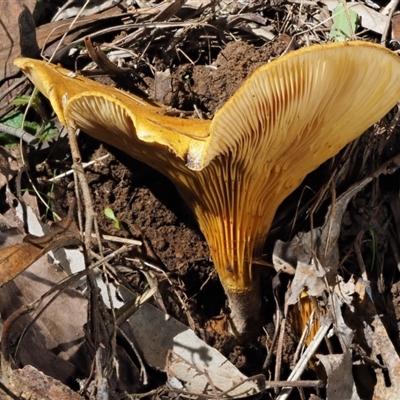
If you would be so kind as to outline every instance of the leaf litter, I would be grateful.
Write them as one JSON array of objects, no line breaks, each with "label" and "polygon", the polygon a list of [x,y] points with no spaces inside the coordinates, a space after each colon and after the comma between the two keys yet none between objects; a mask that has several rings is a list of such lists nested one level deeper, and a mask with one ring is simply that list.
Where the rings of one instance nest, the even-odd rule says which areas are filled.
[{"label": "leaf litter", "polygon": [[[171,185],[160,175],[114,150],[104,148],[91,139],[79,136],[84,162],[111,152],[111,156],[86,167],[86,176],[100,233],[90,241],[79,233],[79,243],[65,243],[49,231],[32,233],[46,244],[38,247],[32,239],[26,215],[32,215],[31,201],[37,217],[46,227],[58,214],[67,217],[70,203],[76,198],[76,181],[65,176],[56,186],[48,180],[58,172],[67,172],[73,165],[63,138],[53,138],[50,147],[36,144],[25,148],[3,149],[0,167],[2,202],[2,265],[12,262],[0,292],[2,321],[8,330],[2,336],[2,386],[32,398],[52,398],[50,392],[60,384],[74,388],[80,398],[161,398],[174,397],[206,398],[238,397],[235,374],[248,387],[242,395],[262,390],[265,398],[394,398],[400,393],[397,383],[399,375],[397,310],[395,296],[400,262],[398,243],[400,229],[396,215],[398,192],[398,147],[396,113],[391,113],[358,141],[306,179],[303,187],[282,205],[266,247],[266,255],[259,265],[275,263],[280,299],[271,297],[271,269],[265,266],[266,329],[275,322],[276,335],[262,334],[252,343],[237,343],[224,330],[224,299],[203,239],[187,209]],[[117,2],[100,9],[101,2],[92,2],[53,11],[55,22],[49,22],[43,14],[34,16],[41,24],[35,32],[42,54],[71,69],[84,67],[91,61],[82,45],[89,36],[117,67],[113,80],[121,87],[143,93],[187,115],[210,118],[254,69],[293,48],[328,41],[332,24],[330,10],[339,5],[276,3],[238,1]],[[376,33],[383,34],[390,23],[386,13],[356,3],[351,10],[368,13],[355,33],[376,41]],[[12,96],[28,88],[25,82],[5,79],[0,113],[4,114],[16,108],[9,105]],[[218,357],[217,371],[224,362],[232,367],[227,384],[220,386],[207,353]],[[175,350],[189,346],[200,337],[200,347],[207,349],[201,362]],[[43,381],[32,367],[53,378],[46,393],[34,388],[28,377]],[[136,240],[141,244],[126,247],[101,239],[103,233]],[[35,204],[36,195],[21,194],[21,183],[24,190],[45,192],[46,207]],[[15,260],[4,252],[12,246],[35,251],[35,256],[22,252]],[[21,50],[17,46],[6,44],[8,66]],[[303,327],[307,327],[315,315],[314,334],[299,341]],[[124,228],[119,230],[103,213],[108,206]],[[152,333],[161,332],[168,338],[161,351],[154,340]],[[6,27],[16,27],[21,9],[10,13]],[[85,214],[78,200],[77,222],[81,233]],[[59,284],[67,278],[67,272],[80,275],[68,284]],[[178,340],[171,325],[190,336]],[[146,307],[159,315],[157,322],[151,322]],[[82,242],[91,243],[92,249],[82,255]],[[152,294],[140,308],[143,293]],[[32,111],[26,116],[42,123]],[[47,291],[54,298],[47,307]],[[94,271],[94,282],[85,266]],[[60,250],[52,248],[59,240]],[[150,361],[157,355],[161,362]],[[164,311],[181,321],[171,319]]]}]

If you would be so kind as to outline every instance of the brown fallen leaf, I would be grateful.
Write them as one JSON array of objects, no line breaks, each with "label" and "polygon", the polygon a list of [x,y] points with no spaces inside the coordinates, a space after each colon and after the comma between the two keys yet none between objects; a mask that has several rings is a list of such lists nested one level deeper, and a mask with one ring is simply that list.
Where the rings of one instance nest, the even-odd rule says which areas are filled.
[{"label": "brown fallen leaf", "polygon": [[[37,0],[4,0],[0,2],[0,60],[2,60],[2,68],[0,68],[0,109],[5,110],[4,114],[10,110],[9,105],[14,97],[18,94],[20,89],[15,89],[10,92],[7,90],[14,84],[14,79],[9,79],[18,73],[18,69],[12,63],[14,59],[24,54],[29,54],[33,57],[38,57],[39,49],[47,48],[43,52],[49,57],[56,50],[60,40],[65,35],[62,46],[54,59],[55,62],[68,52],[70,48],[70,43],[85,35],[90,30],[91,32],[100,30],[106,26],[111,24],[107,21],[122,13],[118,6],[106,10],[99,14],[80,17],[71,29],[71,24],[74,18],[69,20],[50,22],[35,29],[33,18],[30,13],[34,8]],[[24,8],[25,4],[29,8]]]},{"label": "brown fallen leaf", "polygon": [[[50,257],[40,257],[30,267],[0,288],[0,313],[5,324],[0,323],[0,330],[3,330],[2,343],[3,348],[0,378],[0,399],[2,400],[1,384],[12,383],[15,390],[30,393],[31,389],[14,376],[9,359],[5,357],[8,349],[16,366],[30,365],[65,384],[70,383],[73,378],[79,376],[87,376],[90,372],[90,360],[84,348],[84,325],[87,321],[87,300],[82,294],[71,287],[55,286],[67,278],[65,271],[50,262]],[[39,236],[43,231],[33,210],[37,210],[36,198],[25,193],[23,197],[26,207],[26,221],[25,228],[30,232],[37,232],[37,235],[23,235],[21,227],[16,221],[20,217],[16,209],[11,208],[3,216],[5,226],[9,227],[1,238],[5,246],[27,246],[39,253],[52,246],[56,247],[56,243],[77,241],[78,232],[71,218],[67,218],[49,227],[49,235]],[[30,313],[23,313],[24,309],[28,311],[30,305],[35,303],[34,310]],[[14,204],[15,198],[10,194],[9,202]],[[65,250],[61,248],[57,252],[61,257]],[[19,338],[17,348],[12,338]],[[49,397],[42,397],[33,392],[37,399]],[[53,289],[51,296],[44,295]],[[36,302],[42,298],[40,305]],[[51,257],[57,257],[55,252]],[[8,389],[13,387],[6,385]]]},{"label": "brown fallen leaf", "polygon": [[83,397],[55,379],[42,373],[32,366],[28,365],[23,368],[15,371],[14,372],[15,378],[24,383],[27,387],[31,388],[31,394],[47,400],[83,400]]},{"label": "brown fallen leaf", "polygon": [[21,273],[46,253],[52,250],[71,245],[78,245],[80,241],[79,233],[75,224],[68,216],[61,221],[53,224],[50,229],[51,233],[40,237],[29,234],[25,236],[22,243],[0,249],[0,286],[1,286],[13,279]]},{"label": "brown fallen leaf", "polygon": [[[20,44],[29,49],[39,51],[36,42],[35,27],[31,13],[36,6],[36,0],[4,0],[0,2],[0,58],[2,61],[2,67],[0,70],[0,81],[7,77],[17,73],[18,69],[14,67],[12,63],[15,57],[21,53]],[[24,33],[22,36],[20,35],[21,29]]]},{"label": "brown fallen leaf", "polygon": [[13,156],[13,151],[0,146],[0,189],[6,185],[14,176],[16,176],[21,166],[17,158]]},{"label": "brown fallen leaf", "polygon": [[28,243],[23,243],[4,248],[0,250],[0,287],[17,276],[37,260],[44,254],[42,250]]}]

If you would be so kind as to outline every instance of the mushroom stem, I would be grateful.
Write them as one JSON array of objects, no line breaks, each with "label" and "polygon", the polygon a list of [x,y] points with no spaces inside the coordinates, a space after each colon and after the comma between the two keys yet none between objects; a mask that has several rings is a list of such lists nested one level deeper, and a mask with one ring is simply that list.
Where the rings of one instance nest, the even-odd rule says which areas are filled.
[{"label": "mushroom stem", "polygon": [[232,288],[225,288],[225,292],[227,296],[231,312],[229,318],[230,326],[230,330],[233,335],[242,339],[245,339],[250,336],[254,336],[258,331],[259,324],[261,319],[261,287],[259,282],[255,282],[245,290],[232,290]]}]

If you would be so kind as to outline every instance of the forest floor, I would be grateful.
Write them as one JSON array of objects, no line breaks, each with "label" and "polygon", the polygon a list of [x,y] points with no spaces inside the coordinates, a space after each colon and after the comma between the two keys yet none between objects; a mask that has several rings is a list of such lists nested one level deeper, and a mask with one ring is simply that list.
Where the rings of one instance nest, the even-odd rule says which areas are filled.
[{"label": "forest floor", "polygon": [[[7,13],[0,56],[6,63],[0,79],[0,123],[20,127],[42,138],[30,145],[9,135],[1,134],[0,168],[1,264],[9,266],[11,257],[4,249],[25,244],[13,266],[17,270],[1,282],[0,294],[3,329],[1,390],[4,396],[17,399],[25,389],[42,398],[54,399],[58,384],[70,397],[124,399],[149,398],[223,398],[231,395],[219,392],[210,376],[208,388],[196,393],[172,385],[168,366],[153,365],[150,353],[117,327],[119,313],[102,304],[93,277],[63,286],[58,283],[75,268],[66,271],[63,263],[45,255],[49,250],[68,248],[83,253],[83,236],[71,245],[63,232],[61,246],[49,225],[63,221],[83,229],[87,204],[77,197],[77,181],[71,173],[55,180],[51,179],[74,168],[67,133],[44,97],[35,97],[35,105],[25,115],[26,103],[34,87],[11,63],[22,51],[24,57],[51,58],[53,62],[80,73],[89,67],[101,73],[89,75],[102,83],[145,97],[188,117],[210,120],[257,68],[299,48],[341,39],[332,34],[334,25],[354,31],[347,39],[381,43],[397,51],[396,22],[385,2],[372,9],[360,3],[355,16],[368,14],[372,22],[356,18],[347,9],[345,22],[333,20],[333,2],[204,0],[174,1],[133,1],[51,2],[30,0],[0,4],[0,18]],[[81,161],[88,164],[84,169],[99,234],[113,237],[92,241],[82,268],[115,252],[115,256],[104,261],[96,277],[117,288],[110,301],[122,304],[122,286],[137,297],[154,287],[149,303],[189,327],[204,343],[216,349],[242,373],[258,382],[257,394],[245,393],[261,399],[340,399],[396,399],[400,393],[399,323],[400,319],[400,227],[398,110],[397,106],[355,141],[304,179],[303,183],[280,205],[262,254],[253,267],[261,270],[262,308],[259,331],[244,342],[231,335],[226,324],[229,306],[204,237],[193,214],[172,183],[165,176],[138,160],[81,132],[78,136]],[[350,287],[347,300],[336,307],[331,301],[330,287],[286,311],[293,275],[276,273],[272,257],[277,240],[288,242],[322,225],[331,205],[347,194],[346,210],[335,219],[340,229],[335,243],[339,256],[338,280],[341,289]],[[318,341],[307,340],[310,351],[299,374],[289,378],[296,389],[289,392],[287,379],[308,347],[301,343],[302,327],[314,306],[320,318],[314,329],[327,328]],[[50,314],[38,313],[36,321],[20,309],[28,304],[33,316],[42,305],[35,302],[49,290],[58,294],[61,304]],[[118,71],[111,76],[106,66],[95,65],[83,43],[86,36],[113,61]],[[39,255],[30,256],[26,235],[30,233],[47,240]],[[29,364],[56,380],[46,380],[46,395],[31,381],[45,381],[26,368]],[[40,234],[27,219],[31,211],[38,225],[45,226]],[[145,335],[168,328],[154,324]],[[47,262],[33,271],[40,254]],[[356,194],[349,196],[355,185],[361,185]],[[37,25],[34,38],[31,17]],[[206,374],[197,364],[198,375]],[[26,6],[34,13],[28,18]],[[128,245],[133,238],[139,245]]]}]

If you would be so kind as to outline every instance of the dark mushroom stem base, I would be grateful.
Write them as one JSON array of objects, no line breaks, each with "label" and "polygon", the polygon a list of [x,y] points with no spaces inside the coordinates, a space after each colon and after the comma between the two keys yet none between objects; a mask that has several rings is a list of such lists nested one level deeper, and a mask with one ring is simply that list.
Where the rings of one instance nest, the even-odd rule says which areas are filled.
[{"label": "dark mushroom stem base", "polygon": [[229,318],[229,330],[234,336],[240,340],[244,340],[248,338],[253,337],[260,331],[261,301],[261,286],[257,284],[242,291],[234,290],[230,290],[224,289],[227,296],[231,312]]}]

